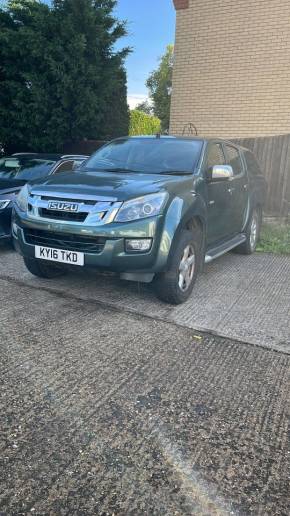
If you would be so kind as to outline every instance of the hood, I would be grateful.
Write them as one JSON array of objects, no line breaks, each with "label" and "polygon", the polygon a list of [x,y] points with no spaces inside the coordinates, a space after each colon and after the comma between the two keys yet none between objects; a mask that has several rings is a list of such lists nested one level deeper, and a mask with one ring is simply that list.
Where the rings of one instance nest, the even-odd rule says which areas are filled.
[{"label": "hood", "polygon": [[85,172],[75,173],[59,174],[34,183],[31,189],[32,193],[41,190],[51,194],[57,192],[59,196],[62,193],[70,194],[73,199],[79,194],[109,197],[117,201],[123,201],[148,194],[166,190],[169,191],[177,183],[188,180],[188,176],[169,176],[153,174],[120,173],[104,172],[100,171],[96,172],[83,171]]},{"label": "hood", "polygon": [[16,191],[19,191],[20,189],[27,181],[13,179],[9,179],[5,180],[0,178],[0,195],[8,193],[12,193]]}]

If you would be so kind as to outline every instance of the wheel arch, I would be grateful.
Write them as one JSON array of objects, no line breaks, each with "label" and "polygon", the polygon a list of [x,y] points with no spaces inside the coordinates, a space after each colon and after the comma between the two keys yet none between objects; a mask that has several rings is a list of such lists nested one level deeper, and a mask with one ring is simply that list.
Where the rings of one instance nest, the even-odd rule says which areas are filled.
[{"label": "wheel arch", "polygon": [[205,226],[205,222],[200,215],[194,215],[186,218],[181,222],[182,226],[182,229],[185,229],[193,232],[196,230],[203,232]]},{"label": "wheel arch", "polygon": [[179,238],[182,231],[190,231],[194,234],[198,234],[200,245],[200,259],[201,263],[203,262],[202,258],[204,257],[205,251],[206,222],[204,218],[200,214],[194,213],[186,213],[180,221],[177,227],[171,244],[170,251],[168,257],[168,266],[170,265],[174,251],[176,247]]},{"label": "wheel arch", "polygon": [[262,223],[262,216],[264,204],[263,199],[259,193],[255,188],[252,192],[251,190],[248,200],[248,204],[244,221],[242,229],[242,232],[246,231],[246,227],[247,228],[250,221],[251,217],[252,214],[255,209],[259,209],[261,215],[260,220]]},{"label": "wheel arch", "polygon": [[165,216],[159,243],[155,268],[155,272],[159,272],[167,270],[171,262],[172,253],[173,253],[180,234],[183,230],[198,230],[202,235],[203,250],[207,227],[207,211],[205,203],[202,197],[195,194],[193,197],[191,192],[186,192],[186,196],[175,196],[170,205]]}]

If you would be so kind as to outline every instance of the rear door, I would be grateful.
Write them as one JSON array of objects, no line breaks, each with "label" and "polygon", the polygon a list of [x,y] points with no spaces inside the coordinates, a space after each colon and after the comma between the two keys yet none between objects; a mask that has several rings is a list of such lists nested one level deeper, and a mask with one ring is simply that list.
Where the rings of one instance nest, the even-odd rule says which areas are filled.
[{"label": "rear door", "polygon": [[247,170],[238,147],[230,144],[224,144],[224,151],[226,160],[226,164],[231,166],[234,172],[234,176],[227,186],[230,197],[231,211],[232,215],[231,224],[231,232],[233,235],[241,232],[243,228],[246,218],[248,206],[248,177]]},{"label": "rear door", "polygon": [[[229,190],[231,182],[229,181],[215,182],[207,183],[208,207],[207,247],[210,247],[219,242],[227,238],[232,233],[232,213],[233,207]],[[222,144],[218,142],[209,143],[205,159],[204,172],[206,176],[208,170],[216,165],[225,165],[226,161]]]}]

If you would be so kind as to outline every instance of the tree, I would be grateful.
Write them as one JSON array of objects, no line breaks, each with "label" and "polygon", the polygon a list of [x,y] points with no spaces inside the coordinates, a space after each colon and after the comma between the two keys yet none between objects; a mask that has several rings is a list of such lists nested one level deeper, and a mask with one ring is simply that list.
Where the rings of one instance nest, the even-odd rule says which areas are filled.
[{"label": "tree", "polygon": [[6,9],[0,9],[0,140],[7,147],[12,144],[30,149],[50,151],[60,150],[66,141],[75,141],[83,139],[101,139],[107,137],[128,134],[129,116],[126,96],[126,74],[124,68],[124,60],[129,51],[128,47],[119,51],[114,51],[115,43],[127,33],[124,23],[117,21],[112,14],[116,0],[55,0],[50,8],[44,3],[34,0],[14,0],[7,3]]},{"label": "tree", "polygon": [[156,117],[147,114],[141,111],[135,110],[130,111],[130,128],[129,132],[130,136],[143,135],[150,135],[155,134],[160,132],[161,128],[160,120]]},{"label": "tree", "polygon": [[173,45],[168,45],[165,53],[161,59],[158,69],[152,72],[147,81],[146,84],[149,90],[149,95],[152,101],[154,115],[158,117],[161,121],[162,129],[164,131],[169,129],[170,115],[170,108],[172,85],[173,59],[174,48]]},{"label": "tree", "polygon": [[137,105],[135,109],[139,111],[141,111],[149,115],[152,115],[153,113],[153,106],[146,100]]},{"label": "tree", "polygon": [[115,71],[114,80],[114,89],[109,96],[108,100],[104,108],[102,130],[99,138],[107,140],[121,136],[125,136],[129,134],[130,116],[127,101],[127,85],[126,72],[122,66],[120,69]]}]

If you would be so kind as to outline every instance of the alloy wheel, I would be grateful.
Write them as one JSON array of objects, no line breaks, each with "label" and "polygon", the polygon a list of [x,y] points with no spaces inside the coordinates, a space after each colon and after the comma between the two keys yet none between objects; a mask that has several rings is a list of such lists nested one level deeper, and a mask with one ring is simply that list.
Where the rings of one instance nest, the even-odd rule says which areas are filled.
[{"label": "alloy wheel", "polygon": [[194,276],[195,266],[195,253],[194,246],[190,244],[185,248],[179,267],[179,288],[184,292],[186,292],[190,286]]},{"label": "alloy wheel", "polygon": [[253,215],[251,223],[250,232],[250,246],[252,251],[254,251],[256,246],[258,234],[258,216],[256,212]]}]

